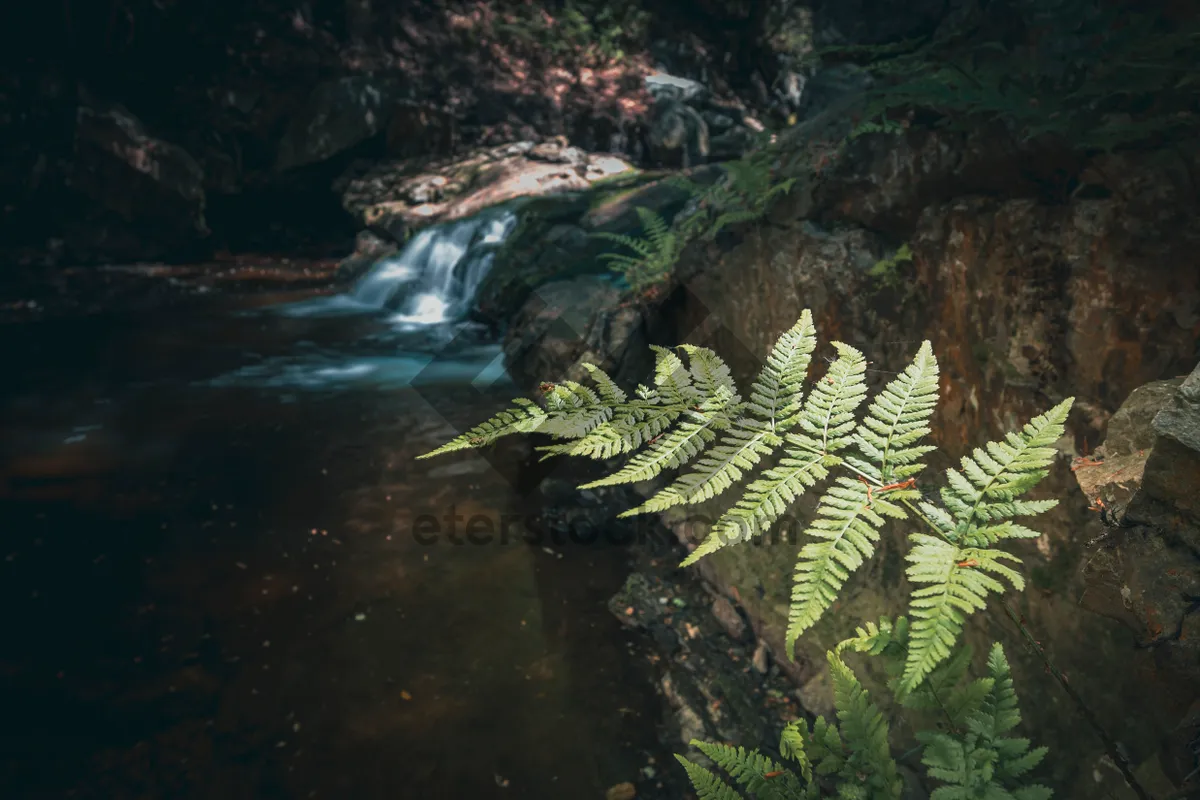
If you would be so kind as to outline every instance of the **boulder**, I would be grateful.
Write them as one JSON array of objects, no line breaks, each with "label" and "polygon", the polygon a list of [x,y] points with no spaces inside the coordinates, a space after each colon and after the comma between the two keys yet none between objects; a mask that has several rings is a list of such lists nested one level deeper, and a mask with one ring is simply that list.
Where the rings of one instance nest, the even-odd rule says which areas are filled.
[{"label": "boulder", "polygon": [[[74,158],[71,180],[73,188],[87,196],[119,222],[135,226],[150,239],[167,247],[191,247],[210,234],[205,218],[206,193],[204,189],[205,175],[196,160],[183,148],[152,135],[138,118],[121,106],[102,107],[82,104],[78,109]],[[101,240],[109,236],[98,231],[107,224],[98,223],[96,234]]]},{"label": "boulder", "polygon": [[535,288],[513,320],[503,346],[505,362],[514,381],[523,388],[531,388],[543,381],[584,380],[587,374],[581,364],[585,362],[623,374],[627,366],[637,368],[636,363],[622,364],[621,358],[634,342],[644,341],[644,326],[640,311],[632,306],[621,306],[623,293],[614,280],[605,275],[585,275],[568,280],[554,281]]},{"label": "boulder", "polygon": [[336,277],[342,281],[352,281],[366,273],[376,263],[399,252],[401,246],[394,241],[381,237],[370,231],[360,231],[356,237],[354,252],[339,263],[336,272]]},{"label": "boulder", "polygon": [[677,99],[667,99],[655,104],[652,110],[648,134],[648,149],[650,158],[655,164],[688,168],[703,163],[708,159],[710,147],[708,126],[703,116],[693,107]]},{"label": "boulder", "polygon": [[1152,422],[1153,443],[1144,465],[1140,488],[1127,507],[1126,518],[1131,521],[1155,526],[1160,529],[1177,531],[1187,545],[1200,557],[1200,364],[1162,405]]},{"label": "boulder", "polygon": [[519,198],[566,194],[588,189],[594,182],[633,172],[633,167],[621,159],[604,155],[592,156],[561,141],[540,143],[524,142],[478,150],[457,158],[392,160],[366,166],[354,165],[334,186],[342,192],[343,207],[363,223],[364,227],[401,242],[412,231],[428,225],[470,217],[488,207]]},{"label": "boulder", "polygon": [[398,98],[399,86],[395,80],[365,75],[356,75],[316,84],[304,105],[289,121],[279,145],[275,168],[281,171],[324,161],[381,133],[388,126]]}]

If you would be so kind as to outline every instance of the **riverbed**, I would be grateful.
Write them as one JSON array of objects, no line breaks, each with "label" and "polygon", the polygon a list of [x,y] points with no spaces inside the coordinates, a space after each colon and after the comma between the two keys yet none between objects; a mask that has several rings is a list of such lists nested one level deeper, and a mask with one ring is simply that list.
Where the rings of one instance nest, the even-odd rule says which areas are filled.
[{"label": "riverbed", "polygon": [[[235,300],[223,294],[175,308],[15,322],[0,327],[4,382],[0,392],[0,589],[4,604],[2,785],[11,797],[150,798],[602,797],[613,784],[636,781],[642,796],[653,796],[655,767],[666,770],[654,730],[661,708],[641,646],[604,607],[625,579],[627,552],[614,543],[555,543],[477,534],[555,513],[539,493],[526,444],[513,440],[485,453],[424,462],[413,459],[498,410],[514,394],[487,333],[468,326],[400,326],[386,314],[280,314],[279,305],[306,299],[293,294]],[[473,518],[475,537],[460,535]]]}]

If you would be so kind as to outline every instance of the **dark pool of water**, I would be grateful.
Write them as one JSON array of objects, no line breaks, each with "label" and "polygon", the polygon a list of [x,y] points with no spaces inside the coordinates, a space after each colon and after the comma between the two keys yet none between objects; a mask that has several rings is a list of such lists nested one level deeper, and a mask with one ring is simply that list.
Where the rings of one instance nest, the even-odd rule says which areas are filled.
[{"label": "dark pool of water", "polygon": [[415,462],[413,458],[498,409],[514,393],[494,363],[499,351],[471,331],[401,331],[371,317],[312,318],[242,313],[216,302],[184,313],[65,320],[0,327],[0,589],[4,618],[0,662],[0,795],[29,798],[394,798],[398,797],[601,798],[611,784],[633,780],[656,752],[654,724],[660,714],[643,661],[604,604],[624,579],[625,553],[605,546],[542,549],[515,538],[507,544],[422,543],[413,536],[418,516],[457,514],[482,526],[543,513],[519,441],[483,456]]}]

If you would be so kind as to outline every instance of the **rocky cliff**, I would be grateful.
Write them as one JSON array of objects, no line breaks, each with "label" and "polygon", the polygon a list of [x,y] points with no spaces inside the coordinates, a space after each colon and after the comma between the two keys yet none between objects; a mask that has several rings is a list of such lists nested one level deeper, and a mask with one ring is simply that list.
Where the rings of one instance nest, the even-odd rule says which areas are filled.
[{"label": "rocky cliff", "polygon": [[[1075,487],[1097,443],[1125,438],[1118,409],[1139,386],[1188,374],[1200,362],[1199,148],[1192,134],[1106,152],[1051,137],[1020,140],[1005,125],[983,120],[955,128],[932,127],[917,117],[838,146],[854,125],[857,86],[834,75],[814,78],[811,87],[841,87],[810,105],[811,116],[784,135],[777,164],[798,183],[765,219],[686,250],[671,294],[646,306],[598,289],[586,278],[550,284],[531,300],[508,344],[513,373],[529,382],[579,376],[583,359],[644,380],[644,343],[702,343],[726,356],[743,386],[757,372],[771,343],[811,307],[826,358],[832,338],[864,351],[872,385],[881,386],[928,338],[941,365],[941,401],[933,423],[938,469],[1071,395],[1076,398],[1060,460],[1038,494],[1061,499],[1057,509],[1037,521],[1041,537],[1019,548],[1029,589],[1009,602],[1083,703],[1063,690],[999,608],[974,618],[967,637],[979,653],[994,638],[1006,643],[1025,700],[1027,732],[1051,746],[1050,781],[1064,798],[1134,797],[1112,756],[1133,770],[1140,788],[1154,797],[1174,796],[1194,774],[1195,656],[1184,643],[1193,617],[1196,549],[1186,530],[1200,481],[1194,472],[1190,382],[1137,440],[1150,455],[1141,489],[1127,513],[1143,527],[1136,552],[1111,546],[1108,511]],[[727,548],[703,560],[699,569],[713,590],[743,608],[775,656],[819,709],[824,651],[863,621],[904,610],[908,594],[903,573],[906,531],[891,530],[874,562],[854,577],[831,615],[799,641],[794,665],[782,649],[795,547],[786,542]],[[818,34],[879,43],[899,34],[881,29],[887,10],[868,3],[880,16],[865,28],[831,7]],[[689,513],[663,515],[684,544],[697,543],[724,504],[710,504]],[[570,300],[570,324],[546,308]],[[1166,538],[1145,533],[1147,524],[1176,530]],[[1108,595],[1097,589],[1097,573],[1107,569]],[[1130,596],[1147,585],[1159,599]],[[1125,569],[1141,583],[1115,583]]]}]

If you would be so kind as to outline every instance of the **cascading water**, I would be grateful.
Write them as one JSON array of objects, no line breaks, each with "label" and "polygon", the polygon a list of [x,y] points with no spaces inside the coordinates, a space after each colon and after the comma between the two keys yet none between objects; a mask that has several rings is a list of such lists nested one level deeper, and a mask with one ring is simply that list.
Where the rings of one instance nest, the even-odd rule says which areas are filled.
[{"label": "cascading water", "polygon": [[480,284],[491,268],[495,253],[516,226],[517,214],[509,208],[493,208],[469,218],[432,226],[416,233],[399,254],[380,261],[345,294],[294,303],[275,309],[283,315],[301,317],[338,316],[387,310],[396,311],[391,320],[408,328],[443,325],[466,318]]},{"label": "cascading water", "polygon": [[[258,359],[253,363],[209,381],[212,386],[252,385],[276,388],[332,389],[367,383],[396,387],[426,381],[489,385],[506,377],[499,345],[482,338],[482,328],[466,321],[477,290],[490,269],[496,252],[517,225],[517,214],[510,208],[495,207],[467,219],[431,226],[414,235],[399,254],[379,262],[346,293],[272,307],[270,313],[303,319],[344,318],[354,339],[331,347],[304,340],[304,352]],[[346,330],[344,323],[333,323],[332,331]],[[362,324],[368,325],[369,334],[364,338]]]},{"label": "cascading water", "polygon": [[465,316],[480,284],[491,266],[497,247],[502,244],[516,225],[517,217],[511,210],[494,210],[463,220],[427,228],[414,236],[401,253],[380,262],[357,283],[348,296],[363,306],[396,309],[395,321],[420,325],[432,325],[456,321]]}]

